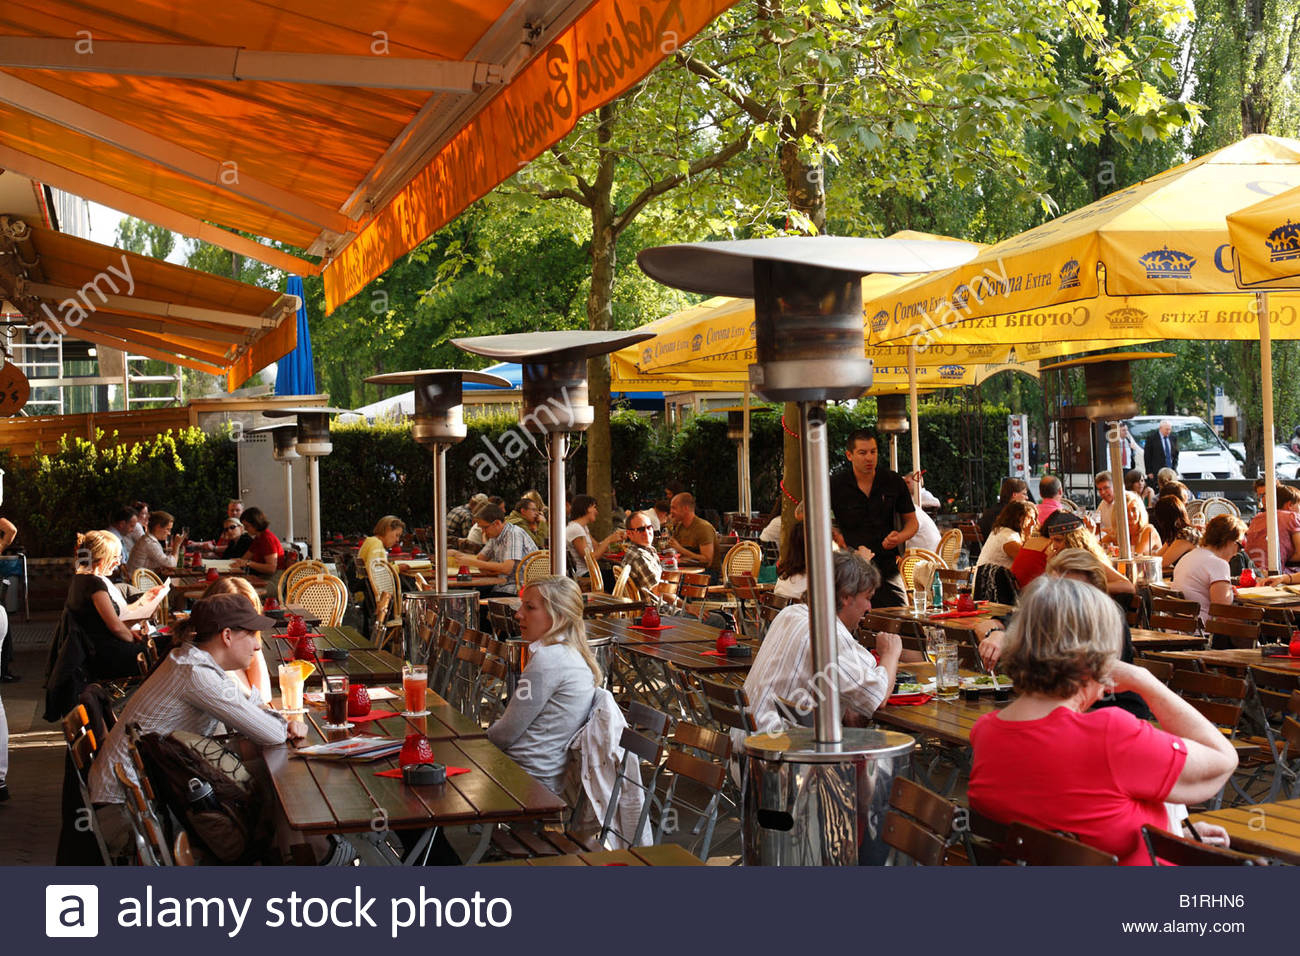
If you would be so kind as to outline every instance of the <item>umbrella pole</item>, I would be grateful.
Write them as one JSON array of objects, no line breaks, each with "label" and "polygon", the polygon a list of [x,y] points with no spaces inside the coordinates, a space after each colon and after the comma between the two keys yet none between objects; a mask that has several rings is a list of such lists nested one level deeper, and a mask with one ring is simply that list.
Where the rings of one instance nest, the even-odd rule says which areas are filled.
[{"label": "umbrella pole", "polygon": [[567,447],[567,433],[554,431],[546,433],[549,483],[550,532],[549,543],[552,575],[563,577],[566,573],[566,552],[565,531],[567,523],[565,519],[565,458]]},{"label": "umbrella pole", "polygon": [[[912,453],[911,470],[918,473],[921,469],[918,405],[918,393],[916,369],[916,349],[915,345],[908,345],[908,370],[911,425],[911,447]],[[919,507],[921,487],[919,481],[913,488],[914,504]]]},{"label": "umbrella pole", "polygon": [[287,459],[284,463],[286,518],[286,540],[292,544],[294,540],[293,486],[292,475],[292,461]]},{"label": "umbrella pole", "polygon": [[750,410],[751,388],[750,383],[746,380],[743,395],[743,427],[740,476],[741,486],[741,511],[747,517],[751,514],[752,507],[749,458],[750,454]]},{"label": "umbrella pole", "polygon": [[[1107,422],[1109,460],[1112,479],[1112,488],[1119,487],[1112,508],[1113,535],[1119,549],[1119,555],[1122,560],[1131,560],[1132,556],[1127,517],[1126,490],[1123,483],[1122,452],[1120,437],[1120,421]],[[1119,476],[1120,480],[1116,481],[1115,476]]]},{"label": "umbrella pole", "polygon": [[1275,459],[1275,437],[1270,325],[1268,293],[1256,293],[1261,355],[1261,384],[1263,413],[1265,498],[1267,529],[1267,570],[1273,573],[1279,572],[1281,568],[1278,534]]},{"label": "umbrella pole", "polygon": [[434,549],[433,560],[436,591],[440,594],[447,593],[447,573],[448,565],[446,515],[446,457],[447,445],[437,442],[433,446],[434,468],[434,512],[433,516],[434,530]]},{"label": "umbrella pole", "polygon": [[308,456],[309,468],[310,537],[311,556],[315,560],[320,561],[322,557],[321,546],[320,512],[319,458],[315,455]]}]

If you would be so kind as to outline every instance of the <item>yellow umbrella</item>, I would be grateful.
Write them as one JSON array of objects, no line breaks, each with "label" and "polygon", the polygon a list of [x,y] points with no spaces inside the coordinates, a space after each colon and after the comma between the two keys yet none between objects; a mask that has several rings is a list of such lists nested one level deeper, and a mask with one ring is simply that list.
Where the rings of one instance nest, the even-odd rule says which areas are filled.
[{"label": "yellow umbrella", "polygon": [[[1261,195],[1300,185],[1300,140],[1256,135],[1173,169],[984,250],[969,264],[917,280],[864,306],[868,317],[869,344],[899,342],[918,346],[1062,341],[1069,339],[1197,339],[1268,340],[1270,326],[1285,338],[1300,338],[1300,294],[1277,294],[1261,313],[1255,296],[1237,288],[1226,217],[1256,202]],[[1272,468],[1272,439],[1265,442],[1267,468]],[[1273,503],[1270,499],[1270,542],[1274,536]],[[1271,410],[1266,406],[1266,426],[1271,427]]]}]

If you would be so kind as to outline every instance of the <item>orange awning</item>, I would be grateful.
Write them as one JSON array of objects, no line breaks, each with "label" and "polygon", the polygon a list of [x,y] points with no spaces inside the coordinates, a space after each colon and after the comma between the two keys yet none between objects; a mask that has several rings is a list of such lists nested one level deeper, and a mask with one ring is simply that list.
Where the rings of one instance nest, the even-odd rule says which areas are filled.
[{"label": "orange awning", "polygon": [[308,5],[282,0],[132,0],[128,16],[116,0],[6,0],[0,23],[0,166],[181,232],[305,275],[320,269],[294,256],[226,230],[241,230],[323,256],[328,308],[334,309],[421,241],[571,130],[581,116],[619,95],[736,0],[448,0],[422,5],[403,0],[316,0]]},{"label": "orange awning", "polygon": [[230,389],[237,388],[248,376],[296,347],[296,297],[95,243],[17,219],[0,218],[0,240],[15,253],[18,275],[0,275],[0,298],[6,298],[29,319],[36,337],[64,335],[224,376]]}]

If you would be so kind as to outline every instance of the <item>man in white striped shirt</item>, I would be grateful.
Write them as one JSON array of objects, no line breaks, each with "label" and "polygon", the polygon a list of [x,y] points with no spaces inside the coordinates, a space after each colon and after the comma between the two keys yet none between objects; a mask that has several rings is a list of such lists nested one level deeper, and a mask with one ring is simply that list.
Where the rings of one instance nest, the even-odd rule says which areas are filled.
[{"label": "man in white striped shirt", "polygon": [[257,631],[271,632],[276,621],[257,614],[249,601],[241,594],[222,594],[196,601],[189,621],[194,632],[191,641],[172,651],[127,703],[114,728],[96,756],[89,779],[91,794],[106,834],[126,838],[117,805],[125,803],[125,794],[113,771],[114,764],[121,763],[130,779],[138,779],[127,751],[125,731],[128,724],[137,724],[142,733],[168,734],[180,730],[206,736],[216,733],[221,724],[261,745],[283,743],[290,734],[284,717],[266,708],[255,686],[248,697],[226,672],[245,670],[257,649]]},{"label": "man in white striped shirt", "polygon": [[837,552],[833,562],[835,588],[838,661],[834,673],[813,674],[809,613],[806,604],[791,604],[775,617],[762,643],[744,685],[759,733],[780,733],[787,723],[777,708],[777,699],[789,700],[801,715],[811,713],[817,701],[825,696],[824,686],[833,680],[838,688],[841,708],[846,706],[869,718],[893,690],[902,647],[898,634],[877,633],[876,646],[879,662],[852,636],[881,580],[874,566],[852,552]]}]

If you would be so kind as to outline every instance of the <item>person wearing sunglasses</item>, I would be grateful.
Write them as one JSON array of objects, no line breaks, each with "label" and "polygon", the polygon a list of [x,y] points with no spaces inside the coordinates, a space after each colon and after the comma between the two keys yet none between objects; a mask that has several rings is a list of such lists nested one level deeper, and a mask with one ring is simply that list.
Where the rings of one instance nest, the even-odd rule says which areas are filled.
[{"label": "person wearing sunglasses", "polygon": [[655,528],[643,512],[633,512],[626,525],[625,552],[620,566],[630,568],[629,580],[636,585],[645,600],[661,611],[673,605],[674,598],[665,598],[656,592],[663,579],[663,567],[659,556],[653,545]]},{"label": "person wearing sunglasses", "polygon": [[251,545],[253,538],[245,532],[238,516],[224,518],[221,532],[211,548],[213,556],[227,560],[242,557]]}]

